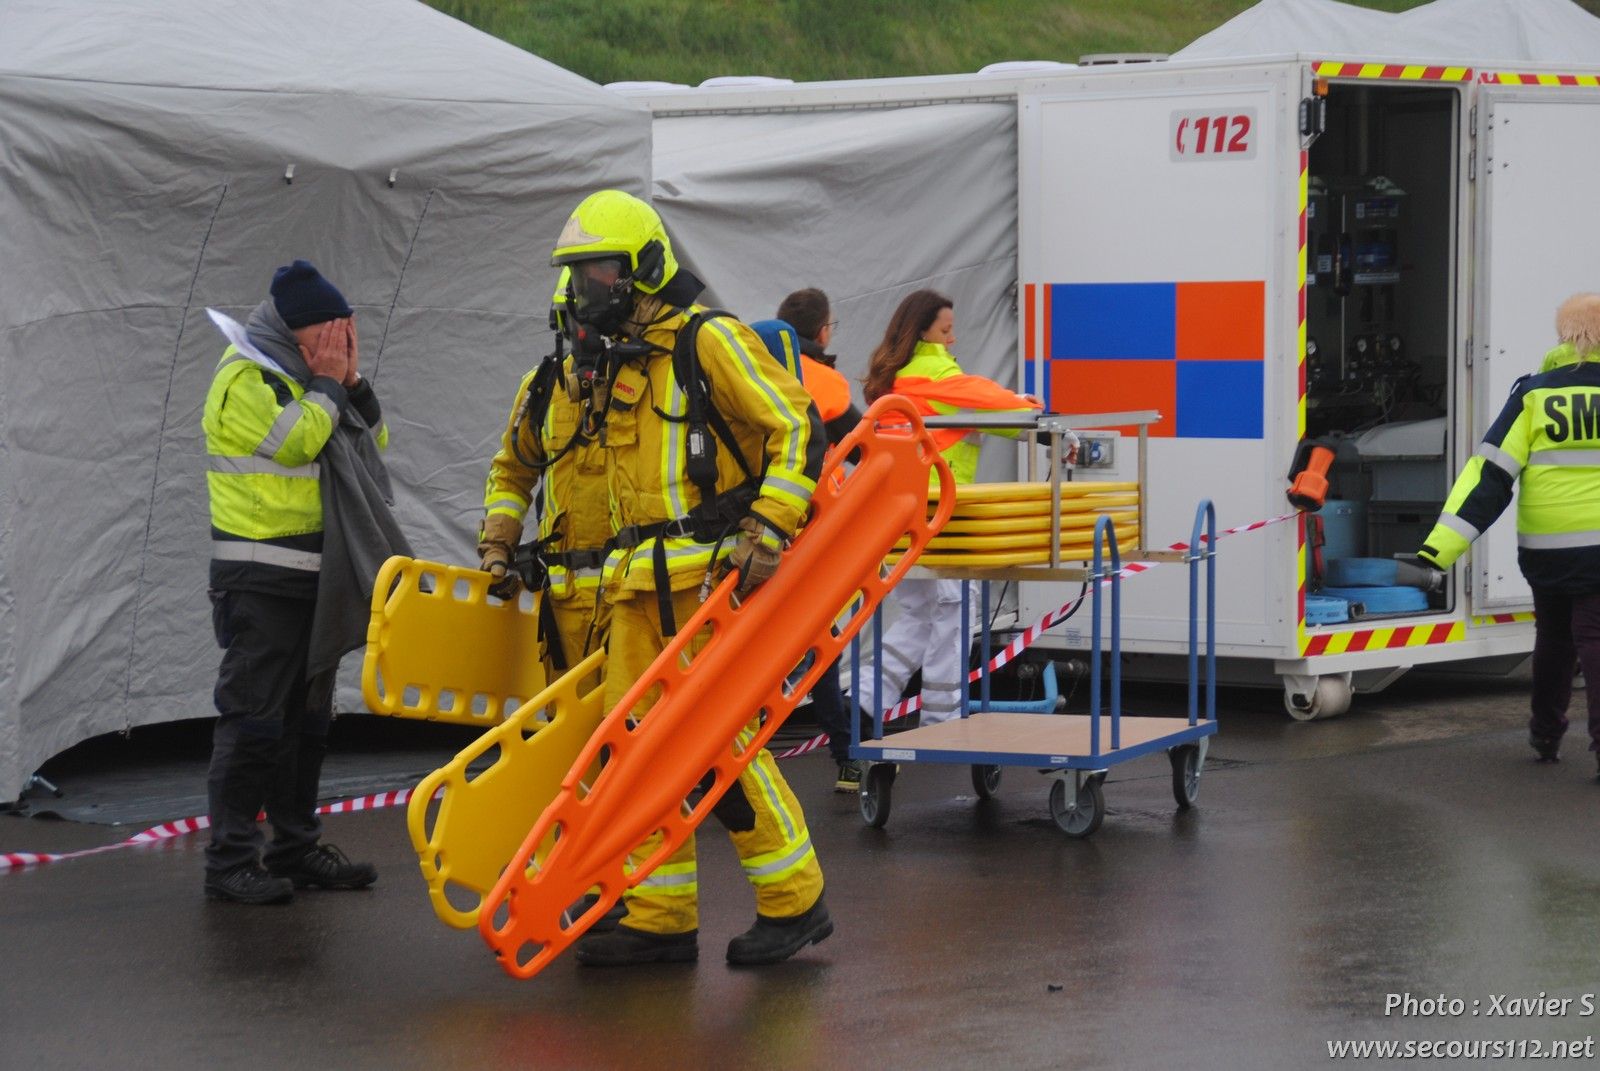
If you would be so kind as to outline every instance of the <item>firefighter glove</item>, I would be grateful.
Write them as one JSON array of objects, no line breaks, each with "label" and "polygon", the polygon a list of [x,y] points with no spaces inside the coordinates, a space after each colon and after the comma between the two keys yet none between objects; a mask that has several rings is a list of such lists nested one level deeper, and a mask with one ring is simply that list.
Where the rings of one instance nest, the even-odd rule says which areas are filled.
[{"label": "firefighter glove", "polygon": [[781,556],[781,542],[777,534],[756,517],[746,516],[739,524],[739,535],[724,563],[727,570],[739,572],[741,578],[735,592],[742,598],[767,580],[776,572]]},{"label": "firefighter glove", "polygon": [[522,589],[522,581],[520,576],[511,566],[512,554],[509,547],[497,543],[488,545],[484,548],[480,570],[490,573],[491,579],[488,592],[497,598],[508,601],[516,598]]}]

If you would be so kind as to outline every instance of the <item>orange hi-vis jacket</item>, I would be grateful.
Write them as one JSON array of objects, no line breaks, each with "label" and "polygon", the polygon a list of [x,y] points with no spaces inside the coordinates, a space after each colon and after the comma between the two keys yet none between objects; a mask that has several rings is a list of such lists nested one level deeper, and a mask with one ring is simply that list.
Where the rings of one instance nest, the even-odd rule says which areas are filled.
[{"label": "orange hi-vis jacket", "polygon": [[[909,398],[922,416],[945,415],[959,411],[1022,412],[1041,409],[1040,404],[1005,388],[985,377],[966,374],[944,346],[919,340],[912,358],[896,377],[892,392]],[[975,482],[979,451],[977,434],[973,429],[941,428],[929,430],[959,485]],[[1000,430],[993,433],[1010,438],[1016,438],[1016,432]]]}]

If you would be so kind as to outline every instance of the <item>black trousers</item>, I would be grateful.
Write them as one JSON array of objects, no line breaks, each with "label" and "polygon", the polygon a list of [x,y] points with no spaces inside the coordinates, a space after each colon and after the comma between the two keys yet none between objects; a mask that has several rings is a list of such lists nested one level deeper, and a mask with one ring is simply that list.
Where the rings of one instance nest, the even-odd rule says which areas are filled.
[{"label": "black trousers", "polygon": [[[335,670],[308,680],[306,674],[314,601],[243,591],[212,591],[213,621],[217,641],[224,651],[214,696],[220,717],[215,730],[208,782],[208,807],[212,837],[206,852],[206,871],[219,874],[243,864],[290,862],[315,845],[322,829],[315,810],[330,718]],[[263,859],[264,838],[256,819],[264,809],[275,836]]]},{"label": "black trousers", "polygon": [[1573,688],[1574,662],[1581,664],[1587,684],[1587,726],[1591,751],[1600,750],[1600,593],[1569,595],[1560,589],[1532,587],[1536,617],[1536,634],[1533,654],[1530,735],[1559,741],[1569,726],[1567,714]]},{"label": "black trousers", "polygon": [[814,717],[819,725],[829,736],[828,748],[834,761],[841,764],[849,759],[850,726],[846,703],[841,687],[839,659],[836,658],[822,673],[810,693]]}]

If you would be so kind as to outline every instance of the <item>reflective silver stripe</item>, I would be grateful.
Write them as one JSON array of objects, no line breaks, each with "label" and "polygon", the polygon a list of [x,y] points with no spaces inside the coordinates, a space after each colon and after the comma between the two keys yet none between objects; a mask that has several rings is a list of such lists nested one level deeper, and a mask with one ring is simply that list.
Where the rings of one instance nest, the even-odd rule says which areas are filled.
[{"label": "reflective silver stripe", "polygon": [[1529,465],[1570,466],[1600,467],[1600,450],[1546,450],[1531,453],[1529,459]]},{"label": "reflective silver stripe", "polygon": [[796,864],[813,848],[808,832],[795,848],[779,859],[760,865],[744,865],[746,876],[751,879],[780,872]]},{"label": "reflective silver stripe", "polygon": [[298,551],[253,541],[212,540],[212,560],[251,562],[273,565],[291,569],[314,572],[320,571],[321,553]]},{"label": "reflective silver stripe", "polygon": [[339,408],[332,398],[322,393],[313,391],[304,394],[300,400],[301,403],[311,403],[324,411],[336,425],[339,421]]},{"label": "reflective silver stripe", "polygon": [[486,511],[491,511],[498,508],[515,510],[520,514],[525,513],[529,505],[527,501],[515,496],[501,496],[489,501],[486,505]]},{"label": "reflective silver stripe", "polygon": [[318,478],[320,474],[320,463],[314,462],[299,466],[285,466],[264,457],[239,457],[208,455],[208,466],[210,471],[228,474],[267,474],[293,478]]},{"label": "reflective silver stripe", "polygon": [[1523,466],[1511,455],[1497,446],[1487,443],[1481,443],[1478,448],[1478,454],[1510,475],[1515,476],[1520,472]]},{"label": "reflective silver stripe", "polygon": [[1456,515],[1444,513],[1439,518],[1437,523],[1442,526],[1461,536],[1470,543],[1475,540],[1481,535],[1481,531]]},{"label": "reflective silver stripe", "polygon": [[1600,529],[1590,531],[1549,534],[1518,533],[1518,546],[1532,549],[1570,549],[1600,546]]},{"label": "reflective silver stripe", "polygon": [[283,445],[304,412],[299,402],[295,401],[286,405],[274,421],[267,434],[256,448],[256,453],[265,457],[273,457]]},{"label": "reflective silver stripe", "polygon": [[802,500],[808,500],[813,493],[812,489],[791,480],[769,474],[764,478],[762,483],[763,489],[781,490]]},{"label": "reflective silver stripe", "polygon": [[697,880],[697,874],[694,870],[685,873],[673,874],[662,874],[656,871],[638,883],[640,887],[661,887],[683,886],[695,884]]}]

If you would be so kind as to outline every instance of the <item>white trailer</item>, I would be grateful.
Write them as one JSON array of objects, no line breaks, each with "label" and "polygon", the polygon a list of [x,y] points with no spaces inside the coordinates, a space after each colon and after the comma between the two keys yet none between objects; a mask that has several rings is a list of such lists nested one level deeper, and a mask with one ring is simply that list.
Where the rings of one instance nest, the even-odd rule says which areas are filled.
[{"label": "white trailer", "polygon": [[[1342,557],[1408,556],[1434,521],[1450,484],[1518,377],[1534,369],[1553,340],[1553,309],[1572,291],[1600,289],[1600,215],[1590,187],[1600,170],[1600,80],[1593,71],[1409,63],[1297,54],[1269,59],[1146,63],[986,76],[644,93],[658,117],[734,117],[737,127],[707,125],[707,137],[758,130],[761,115],[792,129],[802,116],[881,115],[886,110],[1014,103],[1016,158],[1016,353],[960,353],[971,370],[1014,378],[1060,413],[1156,409],[1165,416],[1149,440],[1149,545],[1184,539],[1195,495],[1214,498],[1223,528],[1285,513],[1286,473],[1302,439],[1321,436],[1338,447],[1324,531]],[[1220,574],[1217,649],[1228,679],[1284,685],[1286,708],[1299,719],[1329,716],[1347,709],[1352,691],[1378,690],[1415,665],[1504,673],[1532,650],[1531,598],[1515,564],[1515,529],[1509,517],[1485,535],[1425,610],[1320,625],[1306,619],[1305,597],[1315,581],[1303,519],[1237,537]],[[1160,567],[1126,584],[1122,635],[1130,672],[1159,677],[1186,643],[1182,569]],[[936,224],[941,207],[907,196],[896,219],[850,221],[868,243]],[[1108,432],[1076,479],[1128,479],[1137,458]],[[1073,595],[1063,584],[1022,583],[1016,623],[1023,627]],[[1043,650],[1087,650],[1087,632],[1071,621],[1038,641]],[[758,240],[778,249],[794,237],[762,232]],[[705,246],[698,267],[721,286]],[[677,176],[671,199],[694,200]],[[796,150],[795,173],[807,174],[806,153]]]}]

